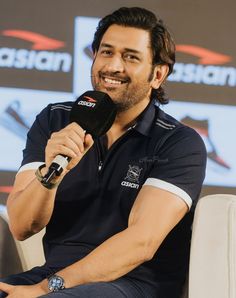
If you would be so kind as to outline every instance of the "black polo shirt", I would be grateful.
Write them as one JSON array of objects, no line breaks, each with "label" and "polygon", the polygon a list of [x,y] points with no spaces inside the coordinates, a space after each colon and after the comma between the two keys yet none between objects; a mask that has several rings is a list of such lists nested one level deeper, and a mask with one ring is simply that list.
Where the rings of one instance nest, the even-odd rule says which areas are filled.
[{"label": "black polo shirt", "polygon": [[[94,144],[75,168],[68,173],[59,186],[57,191],[54,210],[44,238],[44,247],[47,265],[52,267],[61,268],[79,260],[111,236],[127,228],[129,213],[140,189],[145,184],[154,186],[174,193],[184,200],[192,211],[192,203],[198,199],[205,173],[206,154],[204,145],[199,135],[192,129],[183,125],[173,118],[165,113],[157,106],[152,101],[138,119],[136,126],[132,127],[107,150],[104,136],[96,140]],[[189,212],[167,237],[152,260],[143,264],[128,274],[137,278],[151,281],[177,279],[182,278],[187,267],[192,218],[192,212]],[[73,102],[67,102],[49,105],[38,115],[28,134],[26,147],[23,152],[24,157],[20,171],[28,169],[36,169],[45,159],[45,147],[52,132],[58,131],[69,124],[69,115]]]}]

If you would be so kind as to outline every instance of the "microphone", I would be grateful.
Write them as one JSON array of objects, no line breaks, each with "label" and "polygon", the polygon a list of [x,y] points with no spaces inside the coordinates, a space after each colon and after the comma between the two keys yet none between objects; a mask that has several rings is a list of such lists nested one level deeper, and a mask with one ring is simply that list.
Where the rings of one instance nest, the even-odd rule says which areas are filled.
[{"label": "microphone", "polygon": [[[74,103],[71,110],[69,118],[70,123],[75,122],[81,126],[87,133],[91,134],[94,139],[98,138],[100,136],[105,134],[109,130],[113,123],[115,119],[117,112],[116,106],[108,94],[100,91],[87,91],[78,98]],[[59,176],[66,167],[71,159],[70,157],[60,154],[55,157],[50,166],[48,171],[44,177],[42,183],[46,184],[50,184],[51,180],[56,176]]]}]

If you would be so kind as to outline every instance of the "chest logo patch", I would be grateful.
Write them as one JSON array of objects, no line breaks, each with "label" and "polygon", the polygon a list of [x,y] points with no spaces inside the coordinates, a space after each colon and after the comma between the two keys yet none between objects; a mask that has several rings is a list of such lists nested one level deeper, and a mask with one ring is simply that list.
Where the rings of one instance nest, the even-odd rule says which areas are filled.
[{"label": "chest logo patch", "polygon": [[139,183],[139,179],[142,169],[137,166],[133,166],[129,165],[129,168],[127,174],[125,178],[125,180],[127,180],[131,182]]},{"label": "chest logo patch", "polygon": [[142,169],[142,168],[139,167],[135,165],[129,165],[129,167],[126,175],[124,179],[125,180],[121,182],[121,185],[127,187],[138,189],[139,187],[139,180]]}]

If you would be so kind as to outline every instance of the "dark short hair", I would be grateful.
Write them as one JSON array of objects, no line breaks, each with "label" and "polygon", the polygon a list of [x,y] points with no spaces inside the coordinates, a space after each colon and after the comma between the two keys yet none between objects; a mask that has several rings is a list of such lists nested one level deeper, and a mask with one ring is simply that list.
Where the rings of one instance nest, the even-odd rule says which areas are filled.
[{"label": "dark short hair", "polygon": [[[164,24],[162,20],[158,18],[150,11],[146,9],[138,7],[123,7],[119,9],[101,19],[94,35],[94,39],[92,43],[92,48],[94,52],[98,51],[102,38],[104,34],[109,27],[114,24],[129,27],[139,28],[148,31],[150,34],[150,40],[153,58],[152,61],[153,66],[160,64],[164,65],[168,65],[169,69],[168,76],[172,73],[175,60],[175,45],[170,33]],[[165,97],[165,93],[163,88],[161,85],[157,90],[153,88],[151,95],[151,99],[155,98],[159,103],[164,104],[168,103],[168,99]]]}]

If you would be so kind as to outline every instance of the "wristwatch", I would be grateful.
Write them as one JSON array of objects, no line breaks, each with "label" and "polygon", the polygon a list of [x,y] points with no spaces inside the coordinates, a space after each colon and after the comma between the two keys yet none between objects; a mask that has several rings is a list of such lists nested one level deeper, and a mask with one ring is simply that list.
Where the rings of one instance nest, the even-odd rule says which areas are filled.
[{"label": "wristwatch", "polygon": [[64,279],[61,277],[57,275],[53,275],[48,278],[48,288],[50,292],[56,292],[64,289],[65,288],[64,283]]}]

